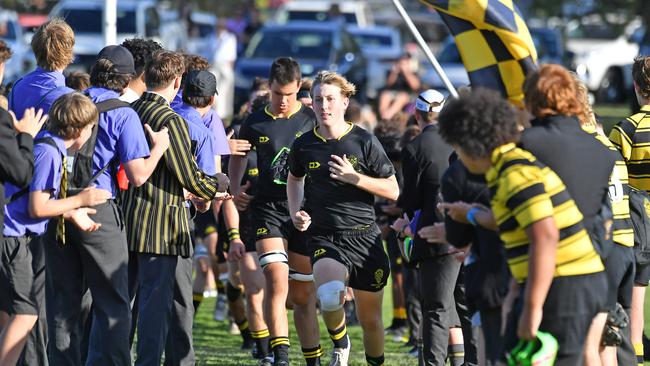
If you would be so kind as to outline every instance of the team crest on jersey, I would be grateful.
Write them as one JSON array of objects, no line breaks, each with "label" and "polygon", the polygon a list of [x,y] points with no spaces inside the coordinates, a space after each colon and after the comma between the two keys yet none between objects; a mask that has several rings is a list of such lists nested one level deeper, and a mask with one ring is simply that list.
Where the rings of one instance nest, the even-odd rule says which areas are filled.
[{"label": "team crest on jersey", "polygon": [[248,175],[251,176],[258,176],[259,174],[259,170],[257,168],[253,168],[248,170]]},{"label": "team crest on jersey", "polygon": [[317,162],[309,162],[308,164],[308,168],[314,170],[320,168],[321,164],[320,163],[316,161]]},{"label": "team crest on jersey", "polygon": [[346,155],[347,159],[350,163],[356,172],[362,173],[361,172],[359,165],[359,158],[353,155]]},{"label": "team crest on jersey", "polygon": [[257,235],[263,235],[268,234],[268,229],[263,227],[262,228],[258,228],[256,232]]},{"label": "team crest on jersey", "polygon": [[261,136],[258,138],[258,142],[261,143],[268,143],[270,140],[271,139],[267,136]]},{"label": "team crest on jersey", "polygon": [[321,256],[326,253],[326,249],[321,248],[314,251],[314,258]]}]

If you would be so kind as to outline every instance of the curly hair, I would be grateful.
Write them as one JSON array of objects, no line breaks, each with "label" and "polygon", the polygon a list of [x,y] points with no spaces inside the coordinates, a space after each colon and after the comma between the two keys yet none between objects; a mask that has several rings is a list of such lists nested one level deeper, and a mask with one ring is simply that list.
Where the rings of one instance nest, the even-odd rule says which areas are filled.
[{"label": "curly hair", "polygon": [[134,38],[125,40],[121,45],[127,49],[133,55],[135,70],[135,76],[138,77],[142,76],[147,66],[151,61],[155,53],[163,49],[163,47],[157,42],[150,39]]},{"label": "curly hair", "polygon": [[639,92],[644,99],[650,99],[650,57],[646,56],[639,56],[634,59],[632,70],[633,79],[638,88]]},{"label": "curly hair", "polygon": [[0,63],[3,63],[7,61],[12,55],[13,54],[9,46],[4,41],[0,40]]},{"label": "curly hair", "polygon": [[49,112],[48,129],[54,134],[61,137],[62,139],[67,140],[79,137],[84,128],[90,124],[97,123],[99,114],[97,108],[90,98],[78,92],[72,92],[58,98],[54,103]]},{"label": "curly hair", "polygon": [[527,108],[536,118],[540,119],[554,115],[579,116],[584,114],[583,107],[578,98],[578,91],[574,80],[569,71],[562,66],[553,64],[546,64],[541,66],[538,70],[529,74],[524,83],[525,104]]},{"label": "curly hair", "polygon": [[504,99],[497,92],[477,87],[470,92],[462,92],[458,98],[450,98],[440,113],[438,122],[440,135],[448,144],[461,148],[463,152],[473,158],[484,158],[489,157],[494,149],[507,143],[518,141],[520,134],[513,107]]},{"label": "curly hair", "polygon": [[117,71],[112,61],[105,59],[98,59],[91,68],[90,75],[90,82],[92,86],[105,88],[120,93],[127,87],[132,79],[133,75],[115,72]]}]

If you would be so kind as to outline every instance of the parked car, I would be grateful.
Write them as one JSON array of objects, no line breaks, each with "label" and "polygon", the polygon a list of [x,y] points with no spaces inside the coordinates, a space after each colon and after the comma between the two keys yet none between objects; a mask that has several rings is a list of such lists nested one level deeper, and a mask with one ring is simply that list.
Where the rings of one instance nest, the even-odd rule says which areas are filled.
[{"label": "parked car", "polygon": [[4,10],[0,12],[0,38],[9,46],[12,51],[13,55],[5,64],[4,77],[3,82],[8,83],[14,81],[35,67],[35,59],[32,54],[31,47],[26,41],[24,36],[22,27],[19,23],[16,12]]},{"label": "parked car", "polygon": [[344,75],[359,88],[358,96],[363,98],[367,79],[367,62],[355,40],[344,28],[328,22],[291,22],[283,25],[268,25],[259,30],[253,37],[243,56],[237,60],[235,75],[236,98],[241,102],[242,98],[247,98],[249,90],[255,77],[267,77],[273,60],[278,57],[292,57],[299,62],[304,76],[313,77],[319,70],[332,70]]},{"label": "parked car", "polygon": [[[186,37],[183,32],[184,28],[172,23],[169,20],[162,22],[160,11],[156,2],[152,0],[135,1],[131,0],[122,0],[117,3],[117,42],[120,43],[129,38],[140,37],[153,39],[159,42],[167,49],[175,50],[185,43]],[[98,0],[63,0],[54,7],[50,13],[50,17],[61,17],[65,19],[75,32],[75,44],[74,51],[76,64],[86,68],[93,64],[98,53],[105,45],[103,35],[103,15],[104,1]]]},{"label": "parked car", "polygon": [[365,27],[351,26],[347,29],[355,39],[359,45],[363,54],[368,61],[368,75],[374,75],[368,80],[366,93],[369,98],[376,98],[379,90],[385,85],[386,80],[386,76],[393,64],[404,52],[401,37],[398,31],[390,27],[381,26]]},{"label": "parked car", "polygon": [[273,21],[279,24],[295,21],[326,21],[330,20],[330,11],[333,5],[338,6],[341,15],[344,19],[346,24],[351,25],[355,25],[363,27],[373,25],[372,14],[366,1],[341,1],[319,0],[295,0],[286,2],[279,7],[274,14]]}]

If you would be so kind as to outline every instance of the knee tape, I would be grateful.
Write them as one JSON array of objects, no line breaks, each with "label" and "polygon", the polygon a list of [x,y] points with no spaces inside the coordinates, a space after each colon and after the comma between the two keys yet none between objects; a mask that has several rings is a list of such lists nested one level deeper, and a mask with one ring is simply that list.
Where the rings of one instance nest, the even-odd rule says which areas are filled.
[{"label": "knee tape", "polygon": [[344,301],[344,297],[346,288],[345,284],[341,281],[330,281],[320,286],[317,290],[317,295],[320,305],[321,310],[326,311],[335,311],[343,307]]},{"label": "knee tape", "polygon": [[313,282],[314,278],[313,279],[313,274],[307,274],[301,273],[290,268],[289,273],[289,279],[292,280],[302,282]]},{"label": "knee tape", "polygon": [[272,263],[285,263],[288,267],[288,257],[286,251],[272,251],[262,254],[259,258],[259,262],[263,271],[265,267]]},{"label": "knee tape", "polygon": [[227,281],[226,288],[226,293],[227,299],[229,302],[233,302],[237,301],[240,297],[242,293],[242,290],[238,287],[233,286],[230,282],[231,281]]}]

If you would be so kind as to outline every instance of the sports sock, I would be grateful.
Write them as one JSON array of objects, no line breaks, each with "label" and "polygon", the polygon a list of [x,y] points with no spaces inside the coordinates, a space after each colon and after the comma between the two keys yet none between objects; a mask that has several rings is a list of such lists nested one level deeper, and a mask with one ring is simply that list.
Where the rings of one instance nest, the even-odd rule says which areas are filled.
[{"label": "sports sock", "polygon": [[330,337],[334,344],[334,348],[347,348],[349,343],[349,339],[348,338],[346,325],[344,325],[339,328],[334,330],[328,330]]},{"label": "sports sock", "polygon": [[306,365],[309,366],[320,366],[320,357],[323,356],[323,351],[321,346],[320,343],[317,347],[311,348],[302,348],[302,352],[304,357],[306,361]]},{"label": "sports sock", "polygon": [[383,354],[377,357],[373,357],[366,354],[365,357],[366,357],[367,365],[368,366],[383,366],[384,364],[384,356]]}]

